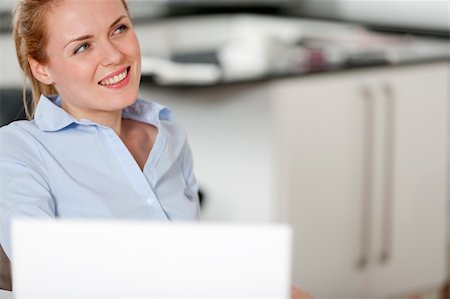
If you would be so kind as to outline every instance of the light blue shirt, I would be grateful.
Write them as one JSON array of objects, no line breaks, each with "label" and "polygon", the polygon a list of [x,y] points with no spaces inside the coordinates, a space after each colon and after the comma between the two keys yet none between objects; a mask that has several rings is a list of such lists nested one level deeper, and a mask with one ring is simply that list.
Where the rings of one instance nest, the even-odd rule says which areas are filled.
[{"label": "light blue shirt", "polygon": [[158,128],[158,133],[149,157],[142,171],[120,138],[112,129],[84,119],[78,120],[60,108],[61,99],[41,96],[33,121],[17,121],[0,129],[0,243],[10,258],[10,225],[12,220],[17,217],[102,218],[167,220],[186,220],[197,219],[199,214],[198,187],[193,172],[192,158],[185,131],[172,121],[170,112],[167,108],[152,102],[141,100],[123,110],[123,117],[151,124]]}]

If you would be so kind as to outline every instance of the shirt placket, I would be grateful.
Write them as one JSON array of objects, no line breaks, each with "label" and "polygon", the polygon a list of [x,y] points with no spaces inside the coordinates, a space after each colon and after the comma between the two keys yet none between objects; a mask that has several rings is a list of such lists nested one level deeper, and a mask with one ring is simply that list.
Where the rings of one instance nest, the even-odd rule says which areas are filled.
[{"label": "shirt placket", "polygon": [[111,128],[101,128],[105,135],[111,147],[116,154],[118,160],[125,172],[133,188],[149,211],[151,219],[168,220],[168,216],[163,209],[149,181],[148,181],[131,154],[117,134]]}]

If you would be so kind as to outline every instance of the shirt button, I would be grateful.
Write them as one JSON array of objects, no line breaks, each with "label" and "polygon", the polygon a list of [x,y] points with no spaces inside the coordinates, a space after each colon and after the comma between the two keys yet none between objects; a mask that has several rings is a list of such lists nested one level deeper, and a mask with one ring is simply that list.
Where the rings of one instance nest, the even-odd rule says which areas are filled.
[{"label": "shirt button", "polygon": [[155,201],[155,199],[151,197],[146,197],[146,203],[149,205],[153,205]]}]

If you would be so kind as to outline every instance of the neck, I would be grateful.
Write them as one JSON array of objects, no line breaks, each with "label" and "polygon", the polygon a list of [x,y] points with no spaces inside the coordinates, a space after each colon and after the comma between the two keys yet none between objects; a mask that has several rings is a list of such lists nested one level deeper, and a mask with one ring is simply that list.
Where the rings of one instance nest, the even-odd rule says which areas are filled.
[{"label": "neck", "polygon": [[122,110],[118,112],[113,114],[114,113],[105,113],[102,118],[99,118],[95,120],[94,121],[102,125],[110,128],[119,136],[121,136],[122,130]]}]

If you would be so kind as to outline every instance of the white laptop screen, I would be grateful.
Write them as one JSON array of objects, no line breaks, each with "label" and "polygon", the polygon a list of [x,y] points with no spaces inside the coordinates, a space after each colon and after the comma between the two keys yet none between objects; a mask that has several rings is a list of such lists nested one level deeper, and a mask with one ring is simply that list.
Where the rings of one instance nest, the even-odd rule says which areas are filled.
[{"label": "white laptop screen", "polygon": [[111,299],[156,298],[179,299],[250,298],[289,299],[291,271],[291,232],[289,227],[284,225],[253,225],[190,223],[164,223],[128,221],[19,220],[13,223],[12,235],[13,266],[13,285],[15,298],[20,299],[40,298],[51,299],[63,299],[67,298],[86,299],[106,298]]}]

